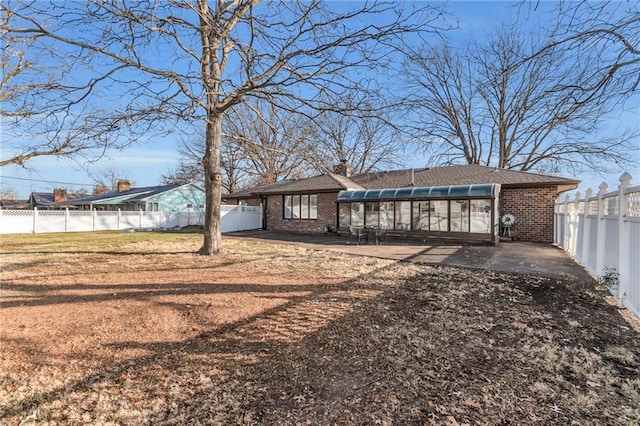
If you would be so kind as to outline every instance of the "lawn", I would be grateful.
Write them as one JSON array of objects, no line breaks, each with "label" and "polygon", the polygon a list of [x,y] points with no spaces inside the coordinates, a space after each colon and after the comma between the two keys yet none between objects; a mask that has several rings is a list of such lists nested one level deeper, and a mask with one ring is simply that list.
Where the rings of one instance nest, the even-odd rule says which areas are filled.
[{"label": "lawn", "polygon": [[421,265],[226,237],[224,254],[214,257],[196,256],[202,235],[187,233],[103,233],[2,236],[0,250],[0,424],[107,424],[640,424],[640,335],[605,298],[606,292],[588,283],[510,274]]}]

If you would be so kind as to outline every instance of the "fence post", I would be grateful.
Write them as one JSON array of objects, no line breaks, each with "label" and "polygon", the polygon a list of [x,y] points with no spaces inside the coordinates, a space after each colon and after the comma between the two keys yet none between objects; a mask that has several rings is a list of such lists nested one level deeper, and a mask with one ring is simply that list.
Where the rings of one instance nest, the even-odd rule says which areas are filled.
[{"label": "fence post", "polygon": [[263,213],[263,205],[264,204],[260,203],[259,208],[260,208],[259,215],[259,229],[263,229],[264,220]]},{"label": "fence post", "polygon": [[121,220],[121,210],[119,207],[117,210],[117,229],[118,231],[122,228],[120,228]]},{"label": "fence post", "polygon": [[96,232],[96,225],[97,211],[96,209],[92,207],[92,231]]},{"label": "fence post", "polygon": [[564,210],[565,214],[564,217],[564,224],[563,247],[565,250],[570,252],[570,237],[571,239],[570,224],[569,201],[569,195],[567,194],[564,201]]},{"label": "fence post", "polygon": [[600,275],[604,268],[605,242],[605,234],[604,211],[603,195],[605,194],[608,188],[607,182],[602,182],[599,187],[598,198],[598,211],[597,226],[596,261],[596,270],[594,271],[596,275]]},{"label": "fence post", "polygon": [[573,204],[573,209],[570,220],[573,224],[573,231],[571,235],[571,243],[570,254],[575,257],[578,251],[577,245],[579,240],[581,240],[580,236],[579,219],[578,221],[579,211],[578,207],[580,200],[581,193],[576,191],[575,198]]},{"label": "fence post", "polygon": [[624,304],[624,300],[627,295],[630,278],[631,268],[629,261],[629,253],[630,247],[629,234],[630,230],[628,226],[627,218],[628,210],[628,201],[626,197],[626,190],[632,186],[632,178],[630,174],[626,172],[619,177],[620,184],[618,191],[618,226],[619,236],[618,241],[619,245],[618,248],[619,286],[618,299],[621,304]]},{"label": "fence post", "polygon": [[579,257],[583,265],[591,269],[591,265],[588,264],[588,257],[589,253],[591,232],[588,228],[588,221],[590,201],[589,200],[592,196],[593,191],[589,187],[586,191],[584,204],[583,219],[583,228],[582,249]]},{"label": "fence post", "polygon": [[66,209],[65,207],[64,224],[64,231],[65,233],[68,232],[69,211],[69,210],[68,206]]},{"label": "fence post", "polygon": [[141,231],[142,227],[143,213],[143,211],[141,208],[139,211],[139,228]]},{"label": "fence post", "polygon": [[33,220],[32,233],[37,233],[37,225],[38,211],[37,207],[34,207],[33,214]]}]

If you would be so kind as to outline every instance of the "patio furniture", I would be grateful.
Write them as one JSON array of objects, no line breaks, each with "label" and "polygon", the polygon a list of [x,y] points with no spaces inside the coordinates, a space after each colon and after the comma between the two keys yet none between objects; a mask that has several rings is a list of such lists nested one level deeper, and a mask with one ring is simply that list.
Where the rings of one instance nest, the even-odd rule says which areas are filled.
[{"label": "patio furniture", "polygon": [[388,228],[379,227],[375,227],[375,239],[376,245],[380,245],[381,241],[386,241]]},{"label": "patio furniture", "polygon": [[357,241],[358,246],[361,242],[362,238],[364,235],[364,228],[360,226],[353,225],[349,225],[349,230],[351,235],[355,237]]}]

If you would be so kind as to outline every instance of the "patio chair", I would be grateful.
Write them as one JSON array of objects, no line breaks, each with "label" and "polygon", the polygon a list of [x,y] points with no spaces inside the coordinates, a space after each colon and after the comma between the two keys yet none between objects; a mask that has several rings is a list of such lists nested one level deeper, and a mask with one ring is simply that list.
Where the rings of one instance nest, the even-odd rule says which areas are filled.
[{"label": "patio chair", "polygon": [[375,230],[375,239],[376,245],[380,245],[381,241],[386,241],[388,228],[378,227]]},{"label": "patio chair", "polygon": [[363,231],[364,231],[363,227],[361,227],[353,225],[349,225],[349,230],[351,235],[357,238],[357,244],[359,245],[363,236]]}]

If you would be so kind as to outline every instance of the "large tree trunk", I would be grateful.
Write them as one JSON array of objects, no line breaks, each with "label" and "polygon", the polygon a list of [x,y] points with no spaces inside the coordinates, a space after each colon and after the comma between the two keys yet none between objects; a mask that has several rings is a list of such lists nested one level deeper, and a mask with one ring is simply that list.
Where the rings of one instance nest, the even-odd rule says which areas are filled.
[{"label": "large tree trunk", "polygon": [[220,252],[222,246],[221,235],[220,212],[222,189],[222,177],[220,163],[220,153],[222,137],[222,114],[215,112],[211,112],[207,120],[206,133],[206,147],[203,162],[205,177],[206,205],[204,225],[204,242],[198,253],[204,255],[212,255]]}]

